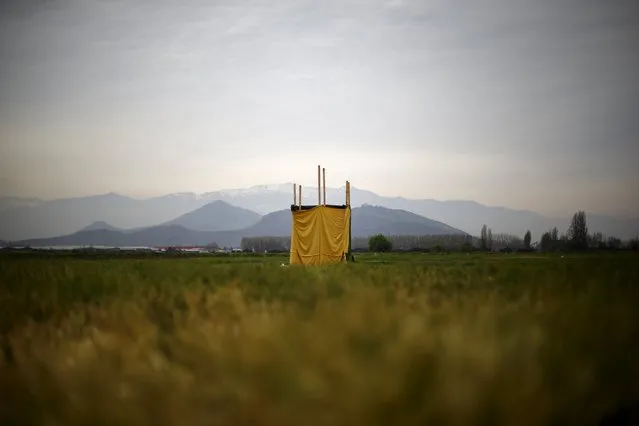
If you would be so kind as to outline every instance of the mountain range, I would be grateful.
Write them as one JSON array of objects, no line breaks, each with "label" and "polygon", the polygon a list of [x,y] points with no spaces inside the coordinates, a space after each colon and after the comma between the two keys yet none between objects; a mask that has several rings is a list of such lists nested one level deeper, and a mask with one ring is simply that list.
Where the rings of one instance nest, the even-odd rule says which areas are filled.
[{"label": "mountain range", "polygon": [[[0,240],[12,241],[40,239],[73,234],[77,232],[106,231],[127,234],[142,231],[150,227],[162,227],[167,230],[183,228],[201,232],[227,232],[250,229],[267,219],[269,214],[287,209],[292,202],[292,183],[261,185],[248,188],[217,191],[202,194],[178,193],[146,199],[136,199],[113,193],[91,196],[47,201],[12,197],[0,197]],[[506,233],[521,236],[528,230],[532,231],[534,241],[539,239],[542,233],[555,226],[564,233],[570,224],[570,217],[551,217],[530,211],[488,206],[472,201],[442,201],[430,199],[417,200],[400,197],[384,197],[367,190],[351,187],[351,203],[353,207],[368,205],[403,211],[446,224],[451,227],[473,235],[478,235],[483,224],[491,228],[493,233]],[[586,213],[589,231],[626,239],[639,235],[639,219]],[[345,188],[327,188],[327,203],[343,205]],[[303,204],[317,203],[317,187],[303,187]],[[229,210],[222,212],[225,205],[243,210]],[[197,210],[206,206],[217,211]],[[219,217],[214,224],[206,218]],[[213,201],[225,202],[213,207]],[[353,227],[357,226],[354,212]],[[290,215],[286,220],[290,227]]]},{"label": "mountain range", "polygon": [[[243,237],[289,237],[291,233],[291,209],[280,210],[259,217],[258,221],[242,229],[212,230],[213,226],[219,227],[218,213],[229,214],[235,212],[237,218],[252,219],[247,210],[233,206],[221,201],[215,201],[175,220],[162,225],[132,230],[121,230],[103,222],[97,223],[72,234],[58,237],[26,240],[18,242],[18,245],[43,246],[92,245],[125,246],[155,246],[206,245],[214,243],[220,246],[239,246]],[[405,211],[365,205],[352,210],[352,232],[354,237],[366,237],[376,233],[391,235],[465,235],[464,232],[439,222]]]}]

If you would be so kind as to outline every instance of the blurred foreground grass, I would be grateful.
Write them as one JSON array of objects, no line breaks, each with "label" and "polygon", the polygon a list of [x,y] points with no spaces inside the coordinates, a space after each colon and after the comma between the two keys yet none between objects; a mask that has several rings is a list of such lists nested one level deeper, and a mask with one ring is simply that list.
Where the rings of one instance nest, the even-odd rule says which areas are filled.
[{"label": "blurred foreground grass", "polygon": [[596,424],[602,417],[639,401],[639,257],[631,254],[554,256],[484,255],[393,255],[359,256],[356,264],[317,268],[282,267],[285,257],[214,259],[85,260],[0,257],[0,424],[47,425],[382,425],[395,424],[488,425]]}]

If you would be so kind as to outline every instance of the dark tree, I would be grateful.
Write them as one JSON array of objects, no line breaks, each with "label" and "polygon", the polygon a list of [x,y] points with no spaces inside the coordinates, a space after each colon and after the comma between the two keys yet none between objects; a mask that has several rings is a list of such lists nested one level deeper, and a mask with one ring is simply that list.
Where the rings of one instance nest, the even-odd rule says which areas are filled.
[{"label": "dark tree", "polygon": [[551,232],[547,232],[542,235],[540,242],[540,249],[543,251],[548,251],[552,250],[554,241],[553,243]]},{"label": "dark tree", "polygon": [[531,244],[531,233],[528,229],[524,237],[524,248],[529,249]]},{"label": "dark tree", "polygon": [[392,242],[382,234],[378,234],[373,236],[369,239],[369,251],[374,252],[388,252],[392,250]]},{"label": "dark tree", "polygon": [[586,219],[586,215],[584,211],[578,211],[573,216],[566,237],[570,247],[576,250],[588,249],[588,231]]},{"label": "dark tree", "polygon": [[487,226],[484,224],[481,230],[480,241],[480,248],[483,252],[484,251],[488,249],[488,237]]},{"label": "dark tree", "polygon": [[489,251],[492,251],[493,245],[493,240],[492,231],[489,227],[487,233],[487,247]]}]

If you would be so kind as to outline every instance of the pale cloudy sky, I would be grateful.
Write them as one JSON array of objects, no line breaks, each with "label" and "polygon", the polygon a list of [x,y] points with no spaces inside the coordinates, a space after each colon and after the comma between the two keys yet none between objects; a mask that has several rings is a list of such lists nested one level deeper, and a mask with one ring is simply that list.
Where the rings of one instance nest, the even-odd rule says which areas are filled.
[{"label": "pale cloudy sky", "polygon": [[592,211],[639,215],[639,4],[637,0],[321,0],[218,1],[192,0],[16,0],[0,4],[0,194],[51,198],[113,192],[140,197],[176,192],[202,192],[274,182],[315,183],[317,163],[327,168],[328,186],[340,186],[347,178],[356,186],[384,195],[444,199],[471,199],[482,203],[549,212],[572,212],[580,207]]}]

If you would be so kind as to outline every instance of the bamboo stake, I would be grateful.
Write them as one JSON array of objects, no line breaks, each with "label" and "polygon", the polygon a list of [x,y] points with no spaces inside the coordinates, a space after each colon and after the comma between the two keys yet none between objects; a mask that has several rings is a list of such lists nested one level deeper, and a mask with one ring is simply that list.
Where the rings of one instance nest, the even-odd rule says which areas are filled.
[{"label": "bamboo stake", "polygon": [[322,168],[323,178],[323,205],[326,206],[326,179],[325,168]]},{"label": "bamboo stake", "polygon": [[347,257],[347,261],[351,261],[353,260],[352,253],[352,213],[350,210],[350,182],[346,180],[346,198],[347,208],[351,214],[350,216],[349,214],[349,225],[348,223],[349,230],[348,253]]},{"label": "bamboo stake", "polygon": [[345,186],[345,205],[348,205],[348,181],[346,181]]},{"label": "bamboo stake", "polygon": [[294,200],[293,205],[296,206],[297,204],[297,186],[294,182],[293,187],[293,192]]},{"label": "bamboo stake", "polygon": [[318,165],[317,172],[318,191],[318,201],[317,205],[319,206],[321,203],[321,186],[320,175],[321,167],[322,166]]}]

